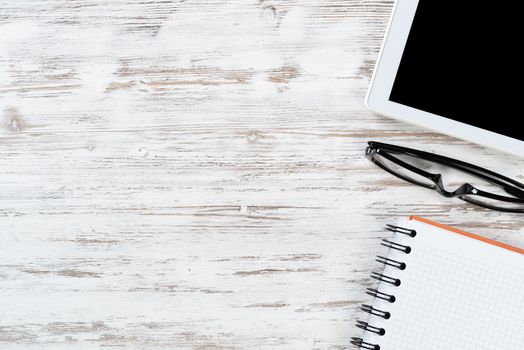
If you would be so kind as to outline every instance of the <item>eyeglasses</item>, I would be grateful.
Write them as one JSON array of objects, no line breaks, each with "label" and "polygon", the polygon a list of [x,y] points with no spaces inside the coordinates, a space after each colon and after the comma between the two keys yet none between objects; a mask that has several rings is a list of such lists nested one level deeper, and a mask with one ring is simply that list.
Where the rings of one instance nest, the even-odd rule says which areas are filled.
[{"label": "eyeglasses", "polygon": [[484,168],[469,163],[435,154],[399,146],[370,141],[366,150],[366,157],[386,171],[408,182],[427,188],[435,190],[443,196],[448,198],[456,197],[469,203],[494,210],[517,213],[524,213],[524,184]]}]

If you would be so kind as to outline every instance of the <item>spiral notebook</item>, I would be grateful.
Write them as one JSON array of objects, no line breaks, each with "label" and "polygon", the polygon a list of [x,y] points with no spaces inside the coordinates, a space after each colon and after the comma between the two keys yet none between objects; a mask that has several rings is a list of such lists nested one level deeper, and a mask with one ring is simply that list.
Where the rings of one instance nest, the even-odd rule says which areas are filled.
[{"label": "spiral notebook", "polygon": [[514,350],[524,350],[524,249],[511,246],[418,217],[413,216],[395,226],[388,227],[394,234],[393,238],[383,240],[382,244],[390,248],[387,256],[377,256],[377,261],[383,267],[383,271],[372,273],[372,277],[380,281],[377,288],[369,288],[367,293],[376,297],[372,305],[362,305],[363,321],[357,321],[357,327],[363,329],[364,336],[352,338],[351,343],[363,349],[380,350],[489,350],[497,349]]}]

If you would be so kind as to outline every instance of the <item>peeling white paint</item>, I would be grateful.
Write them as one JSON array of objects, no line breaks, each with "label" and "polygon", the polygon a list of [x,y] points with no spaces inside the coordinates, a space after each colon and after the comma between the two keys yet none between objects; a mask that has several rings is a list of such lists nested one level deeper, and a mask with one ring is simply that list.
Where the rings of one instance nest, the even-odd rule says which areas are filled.
[{"label": "peeling white paint", "polygon": [[395,142],[451,155],[468,154],[469,160],[523,180],[522,160],[366,112],[362,102],[391,6],[380,1],[146,1],[0,1],[0,110],[0,157],[2,161],[0,189],[0,346],[14,350],[119,347],[130,349],[349,349],[349,337],[360,333],[352,325],[359,314],[358,303],[365,300],[374,255],[384,252],[378,242],[385,234],[382,226],[412,212],[517,245],[522,245],[522,225],[517,216],[480,210],[398,181],[371,164],[362,155],[368,138]]}]

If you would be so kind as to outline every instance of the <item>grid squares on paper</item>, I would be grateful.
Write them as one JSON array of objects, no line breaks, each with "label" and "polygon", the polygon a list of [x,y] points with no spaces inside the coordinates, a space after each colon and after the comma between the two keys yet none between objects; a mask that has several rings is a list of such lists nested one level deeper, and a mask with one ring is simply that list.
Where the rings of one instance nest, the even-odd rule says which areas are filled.
[{"label": "grid squares on paper", "polygon": [[381,350],[413,350],[417,349],[434,350],[461,350],[524,349],[524,274],[522,270],[508,265],[481,262],[421,244],[416,244],[410,262],[409,268],[402,276],[402,286],[395,292],[398,301],[391,319],[384,322],[383,326],[387,328],[387,334],[380,339]]}]

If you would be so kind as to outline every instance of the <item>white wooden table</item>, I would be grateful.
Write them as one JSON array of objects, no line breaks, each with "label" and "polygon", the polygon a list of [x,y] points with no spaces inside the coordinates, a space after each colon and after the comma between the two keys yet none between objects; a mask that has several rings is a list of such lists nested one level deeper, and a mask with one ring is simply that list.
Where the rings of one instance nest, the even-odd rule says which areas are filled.
[{"label": "white wooden table", "polygon": [[417,214],[516,245],[524,245],[523,217],[482,210],[405,183],[378,169],[363,157],[366,141],[372,139],[408,145],[466,159],[524,181],[523,160],[366,112],[363,99],[392,6],[391,1],[373,0],[249,1],[94,0],[0,1],[0,349],[95,349],[101,347],[147,349],[350,349],[349,337],[361,334],[352,326],[359,314],[358,303],[370,300],[364,289],[373,284],[368,275],[375,266],[374,255],[384,251],[378,241],[386,234],[382,226],[408,214]]}]

